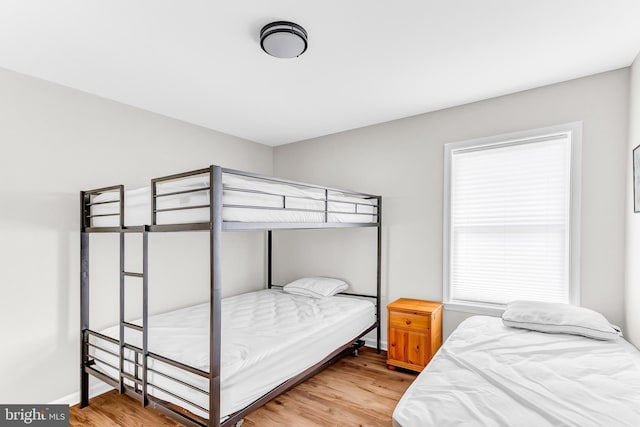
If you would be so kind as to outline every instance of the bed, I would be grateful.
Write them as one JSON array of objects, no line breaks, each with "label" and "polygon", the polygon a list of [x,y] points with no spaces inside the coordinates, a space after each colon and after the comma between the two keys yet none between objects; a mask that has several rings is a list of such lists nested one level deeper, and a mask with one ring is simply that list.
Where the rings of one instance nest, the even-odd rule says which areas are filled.
[{"label": "bed", "polygon": [[[273,288],[222,299],[221,414],[223,418],[243,408],[289,378],[316,364],[341,345],[352,341],[376,321],[374,305],[369,301],[354,298],[335,296],[321,299],[289,294]],[[168,357],[198,369],[207,370],[209,365],[208,330],[209,303],[205,303],[149,317],[149,351]],[[208,407],[208,396],[151,371],[148,378],[150,395],[182,406],[200,417],[206,418],[207,414],[200,409]],[[151,358],[149,368],[188,383],[203,390],[208,389],[208,380],[191,374]],[[117,353],[119,346],[92,336],[92,342],[101,341],[100,346],[109,352],[93,348],[91,353],[100,360],[114,366],[118,366],[118,359],[112,353]],[[141,333],[128,329],[126,342],[141,348]],[[98,361],[95,367],[114,378],[118,378],[118,371]],[[118,340],[119,329],[117,325],[101,332],[105,335]],[[125,358],[134,360],[134,351],[126,351]],[[171,394],[183,397],[194,404],[186,404]],[[133,363],[128,363],[125,369],[133,375]]]},{"label": "bed", "polygon": [[452,426],[595,426],[640,426],[640,352],[623,339],[601,340],[574,335],[555,333],[546,333],[504,326],[501,318],[474,316],[462,322],[400,400],[393,414],[393,426],[398,427]]},{"label": "bed", "polygon": [[[206,168],[151,179],[150,187],[130,190],[118,185],[80,192],[80,215],[81,409],[89,405],[89,379],[90,375],[189,427],[229,427],[241,422],[244,416],[305,380],[363,344],[363,336],[375,329],[377,349],[380,353],[380,330],[382,234],[381,229],[382,197],[368,194],[291,181],[212,165]],[[351,293],[326,278],[305,278],[288,284],[288,293],[293,291],[322,296],[318,299],[282,294],[272,282],[272,233],[280,230],[350,228],[372,228],[377,248],[375,262],[376,274],[375,293]],[[149,234],[158,232],[205,232],[209,234],[209,270],[210,298],[209,303],[151,317],[148,311],[149,279]],[[119,324],[100,333],[90,327],[89,305],[90,237],[91,233],[118,233],[120,240]],[[222,300],[222,233],[227,231],[264,231],[266,243],[266,290]],[[142,280],[142,318],[135,322],[125,321],[125,284],[127,280]],[[142,271],[126,271],[125,239],[128,234],[142,235]]]},{"label": "bed", "polygon": [[[349,223],[376,223],[376,200],[335,190],[328,190],[307,186],[298,186],[286,183],[257,179],[232,173],[223,173],[223,221],[244,222],[270,222],[315,223],[325,222],[325,206],[326,208],[326,222]],[[158,183],[156,189],[157,199],[157,224],[176,224],[209,222],[210,181],[207,175],[196,177]],[[151,186],[124,191],[125,205],[124,226],[137,226],[151,223]],[[93,198],[91,212],[95,216],[93,225],[97,227],[117,226],[119,206],[118,202],[120,196],[118,192],[105,192]]]}]

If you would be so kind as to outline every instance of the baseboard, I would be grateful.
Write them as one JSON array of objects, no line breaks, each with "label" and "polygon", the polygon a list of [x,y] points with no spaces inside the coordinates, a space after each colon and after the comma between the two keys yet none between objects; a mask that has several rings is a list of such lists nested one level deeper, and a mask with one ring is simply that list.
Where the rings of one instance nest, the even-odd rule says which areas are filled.
[{"label": "baseboard", "polygon": [[[365,336],[364,340],[365,342],[365,346],[372,348],[376,348],[377,346],[377,342],[375,338],[366,338]],[[381,349],[385,351],[387,351],[388,347],[386,341],[382,340],[381,343]]]},{"label": "baseboard", "polygon": [[[80,392],[78,391],[53,401],[49,404],[67,404],[70,406],[80,403]],[[89,398],[92,398],[96,396],[100,395],[113,389],[114,388],[103,382],[99,382],[90,387],[89,392]]]}]

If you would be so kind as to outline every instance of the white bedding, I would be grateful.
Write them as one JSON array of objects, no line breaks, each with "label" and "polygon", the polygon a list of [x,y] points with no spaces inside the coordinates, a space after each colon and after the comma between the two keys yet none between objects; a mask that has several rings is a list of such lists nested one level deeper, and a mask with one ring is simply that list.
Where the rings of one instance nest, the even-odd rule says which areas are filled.
[{"label": "white bedding", "polygon": [[393,413],[393,424],[397,427],[454,426],[536,426],[595,426],[640,426],[640,352],[622,338],[612,341],[603,341],[572,335],[543,333],[505,327],[499,318],[474,316],[460,324],[434,358],[404,394]]},{"label": "white bedding", "polygon": [[[339,296],[317,299],[284,293],[278,290],[264,290],[222,299],[221,412],[223,418],[243,408],[283,382],[319,362],[339,347],[354,339],[375,322],[375,308],[370,301]],[[209,304],[207,303],[149,317],[149,351],[209,372]],[[203,408],[208,408],[207,396],[150,372],[148,381],[190,400]],[[166,373],[208,391],[208,380],[149,358],[149,367]],[[203,417],[208,415],[191,405],[187,405],[149,386],[149,393],[159,398],[176,403]],[[141,347],[141,333],[125,328],[127,343]],[[118,367],[118,358],[97,350],[95,356]],[[117,379],[119,373],[97,362],[97,367]],[[114,338],[118,339],[118,325],[102,332]],[[117,353],[118,346],[99,340],[101,346]],[[134,359],[130,351],[126,357]]]},{"label": "white bedding", "polygon": [[[261,181],[223,172],[223,204],[228,205],[237,205],[241,207],[223,207],[223,221],[252,222],[295,222],[324,223],[325,195],[324,190],[313,188],[304,188],[267,181]],[[375,205],[377,201],[347,195],[331,190],[328,195],[328,222],[373,223],[377,221]],[[161,209],[205,205],[209,204],[209,179],[203,176],[159,183],[157,189],[158,194],[203,188],[208,190],[157,198],[157,209]],[[151,191],[149,187],[125,191],[125,216],[124,221],[126,226],[146,225],[151,224]],[[157,213],[157,224],[175,224],[205,222],[209,222],[209,208],[199,208]],[[115,214],[119,212],[119,202],[93,205],[90,212],[95,215]],[[93,226],[98,227],[119,226],[119,216],[93,217]],[[95,197],[92,202],[99,203],[119,200],[118,192],[107,192]],[[282,208],[284,203],[287,209],[267,209],[270,208]],[[310,212],[304,210],[314,210],[323,212]],[[238,191],[249,190],[254,192]]]}]

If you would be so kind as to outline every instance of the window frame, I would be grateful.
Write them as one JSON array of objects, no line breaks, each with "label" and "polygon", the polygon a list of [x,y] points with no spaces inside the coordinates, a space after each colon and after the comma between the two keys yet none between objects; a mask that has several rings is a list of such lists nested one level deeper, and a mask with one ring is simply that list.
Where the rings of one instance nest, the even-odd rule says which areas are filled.
[{"label": "window frame", "polygon": [[498,147],[524,143],[535,143],[535,140],[544,140],[558,134],[569,134],[570,154],[570,182],[569,247],[569,304],[580,305],[580,244],[581,175],[582,139],[582,122],[573,122],[564,124],[456,142],[444,144],[444,182],[443,205],[443,301],[445,309],[475,314],[494,315],[501,315],[505,308],[504,304],[493,304],[481,302],[456,301],[451,299],[450,280],[451,246],[451,200],[452,156],[457,151],[473,149],[489,149],[493,146]]}]

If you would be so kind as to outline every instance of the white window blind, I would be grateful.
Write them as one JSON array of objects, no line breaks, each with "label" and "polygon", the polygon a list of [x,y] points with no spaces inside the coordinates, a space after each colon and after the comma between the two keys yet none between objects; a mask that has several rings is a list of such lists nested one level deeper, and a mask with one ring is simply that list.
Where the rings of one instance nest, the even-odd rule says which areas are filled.
[{"label": "white window blind", "polygon": [[568,131],[520,139],[474,145],[468,143],[458,148],[452,143],[448,149],[449,172],[448,247],[448,287],[445,291],[445,300],[454,303],[499,306],[515,299],[525,299],[565,303],[574,302],[571,283],[572,205],[571,201],[572,181],[572,133]]}]

